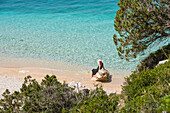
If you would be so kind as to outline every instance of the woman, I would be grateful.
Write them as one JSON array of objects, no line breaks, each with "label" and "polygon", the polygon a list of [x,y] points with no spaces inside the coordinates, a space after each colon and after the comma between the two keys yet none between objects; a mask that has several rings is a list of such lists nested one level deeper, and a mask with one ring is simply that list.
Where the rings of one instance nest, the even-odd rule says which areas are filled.
[{"label": "woman", "polygon": [[102,60],[98,60],[99,67],[98,65],[97,69],[92,69],[92,73],[90,77],[90,79],[93,77],[97,77],[95,76],[98,71],[102,69],[106,69],[104,67],[103,61],[102,63]]}]

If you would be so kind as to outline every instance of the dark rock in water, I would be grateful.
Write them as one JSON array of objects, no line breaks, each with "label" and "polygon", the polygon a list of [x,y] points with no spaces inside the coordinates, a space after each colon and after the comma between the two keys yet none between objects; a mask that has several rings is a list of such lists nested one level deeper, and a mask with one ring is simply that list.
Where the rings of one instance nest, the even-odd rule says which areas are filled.
[{"label": "dark rock in water", "polygon": [[25,41],[22,39],[18,40],[21,41]]}]

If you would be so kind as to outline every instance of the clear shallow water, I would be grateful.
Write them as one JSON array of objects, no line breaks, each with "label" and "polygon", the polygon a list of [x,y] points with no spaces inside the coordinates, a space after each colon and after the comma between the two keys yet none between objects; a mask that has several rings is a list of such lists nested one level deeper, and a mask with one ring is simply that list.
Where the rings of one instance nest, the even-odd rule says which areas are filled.
[{"label": "clear shallow water", "polygon": [[0,57],[13,58],[29,58],[45,60],[50,61],[59,61],[88,66],[97,66],[97,60],[101,58],[104,62],[107,69],[116,70],[127,70],[129,71],[134,70],[141,58],[135,59],[131,62],[127,62],[119,58],[115,49],[112,37],[115,32],[113,26],[114,22],[114,18],[118,9],[117,4],[118,0],[35,0],[0,0]]}]

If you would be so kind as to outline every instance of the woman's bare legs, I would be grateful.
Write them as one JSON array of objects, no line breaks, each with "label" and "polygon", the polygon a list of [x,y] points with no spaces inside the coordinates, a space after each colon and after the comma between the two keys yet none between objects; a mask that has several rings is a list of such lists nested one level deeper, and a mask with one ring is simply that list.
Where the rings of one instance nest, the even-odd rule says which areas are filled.
[{"label": "woman's bare legs", "polygon": [[91,72],[90,79],[93,77],[93,72]]},{"label": "woman's bare legs", "polygon": [[96,78],[96,75],[93,75],[93,71],[90,76],[90,79],[95,78]]}]

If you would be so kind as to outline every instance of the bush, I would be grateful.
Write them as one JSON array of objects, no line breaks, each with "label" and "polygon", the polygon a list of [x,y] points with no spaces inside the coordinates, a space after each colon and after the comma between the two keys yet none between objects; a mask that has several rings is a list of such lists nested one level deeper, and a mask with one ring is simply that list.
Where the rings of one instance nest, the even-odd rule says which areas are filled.
[{"label": "bush", "polygon": [[69,87],[68,86],[68,85],[64,83],[62,85],[61,83],[57,81],[56,77],[54,75],[50,77],[50,76],[47,75],[44,80],[43,79],[40,85],[35,79],[31,79],[31,75],[26,77],[21,89],[20,88],[20,92],[18,91],[16,91],[12,94],[10,94],[9,90],[7,90],[3,93],[4,99],[1,99],[0,102],[0,112],[61,112],[64,107],[66,111],[67,110],[70,110],[69,109],[74,107],[80,100],[81,102],[83,98],[83,94],[81,93],[76,93],[73,88]]},{"label": "bush", "polygon": [[164,111],[168,112],[169,113],[170,111],[170,94],[166,96],[164,96],[161,100],[160,105],[158,110],[159,112]]},{"label": "bush", "polygon": [[[124,98],[125,105],[121,110],[121,112],[155,112],[159,110],[159,106],[161,106],[162,100],[162,98],[168,95],[169,95],[170,90],[169,86],[170,80],[170,61],[169,61],[164,64],[154,68],[153,70],[142,71],[138,73],[134,73],[127,77],[125,79],[128,85],[122,87],[122,94]],[[163,107],[162,109],[164,109]]]},{"label": "bush", "polygon": [[167,59],[167,58],[164,53],[165,52],[169,58],[170,56],[170,44],[167,45],[163,47],[162,47],[164,51],[163,53],[162,49],[157,50],[157,51],[152,53],[147,57],[141,61],[139,65],[137,66],[137,70],[140,71],[142,71],[148,69],[153,69],[159,62],[159,61]]},{"label": "bush", "polygon": [[84,113],[109,113],[109,112],[111,113],[115,111],[118,104],[118,100],[119,100],[117,95],[114,93],[113,93],[109,95],[107,95],[105,91],[100,87],[101,88],[96,88],[96,90],[92,91],[83,102],[83,104],[77,106],[73,109],[70,111],[73,113],[77,112]]}]

